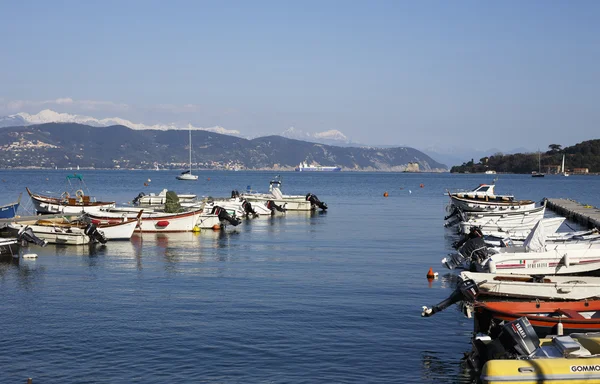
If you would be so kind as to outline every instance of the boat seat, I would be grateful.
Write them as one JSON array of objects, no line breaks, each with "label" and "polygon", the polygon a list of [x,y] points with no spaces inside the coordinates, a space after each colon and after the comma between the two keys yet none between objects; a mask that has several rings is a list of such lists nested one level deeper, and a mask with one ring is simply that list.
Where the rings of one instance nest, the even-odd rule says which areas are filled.
[{"label": "boat seat", "polygon": [[583,316],[578,312],[574,310],[568,309],[563,309],[559,308],[553,313],[560,315],[564,315],[572,319],[585,319],[585,317]]},{"label": "boat seat", "polygon": [[591,356],[591,352],[581,345],[578,341],[574,339],[570,336],[559,336],[554,338],[553,338],[552,342],[555,347],[558,348],[564,357],[574,357]]},{"label": "boat seat", "polygon": [[82,197],[82,202],[85,203],[89,203],[90,201],[90,196],[85,195],[83,196]]},{"label": "boat seat", "polygon": [[76,203],[76,199],[74,198],[68,198],[67,201],[68,199],[68,204],[73,205],[77,204]]}]

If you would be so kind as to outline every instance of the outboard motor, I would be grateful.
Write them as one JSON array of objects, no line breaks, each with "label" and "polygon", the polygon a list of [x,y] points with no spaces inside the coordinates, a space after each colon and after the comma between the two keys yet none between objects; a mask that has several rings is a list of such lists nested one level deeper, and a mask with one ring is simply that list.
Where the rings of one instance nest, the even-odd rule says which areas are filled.
[{"label": "outboard motor", "polygon": [[487,361],[495,359],[522,359],[532,356],[540,346],[540,340],[533,327],[530,323],[527,317],[522,317],[513,321],[504,324],[495,338],[489,342],[485,342],[477,337],[473,341],[473,351],[467,357],[468,361],[476,370],[480,370]]},{"label": "outboard motor", "polygon": [[253,217],[258,217],[258,215],[254,209],[252,207],[251,203],[244,199],[241,204],[246,216],[252,214]]},{"label": "outboard motor", "polygon": [[84,232],[89,238],[95,242],[99,242],[103,244],[107,243],[107,239],[103,233],[97,229],[96,225],[89,223],[86,227],[84,231]]},{"label": "outboard motor", "polygon": [[467,240],[462,246],[458,248],[458,252],[462,255],[467,259],[474,261],[480,262],[488,258],[489,254],[487,245],[482,237],[474,237]]},{"label": "outboard motor", "polygon": [[327,206],[325,203],[320,201],[317,196],[311,193],[308,193],[306,196],[306,200],[311,202],[312,207],[316,206],[322,209],[323,210],[327,210],[328,207]]},{"label": "outboard motor", "polygon": [[452,213],[444,218],[444,220],[447,220],[445,224],[444,223],[444,227],[451,227],[461,222],[465,222],[469,220],[468,219],[463,211],[459,208],[455,206],[453,206],[453,208]]},{"label": "outboard motor", "polygon": [[482,237],[476,237],[467,240],[463,245],[458,248],[457,253],[450,255],[442,260],[442,263],[449,269],[454,269],[461,266],[465,266],[468,262],[470,265],[470,269],[473,270],[473,263],[480,263],[488,258],[490,255],[487,245]]},{"label": "outboard motor", "polygon": [[239,225],[241,222],[241,220],[228,214],[226,210],[219,206],[214,206],[212,209],[211,214],[213,214],[217,215],[220,221],[226,221],[235,226]]},{"label": "outboard motor", "polygon": [[457,241],[452,244],[453,248],[456,249],[460,248],[464,243],[471,239],[476,238],[483,238],[483,234],[480,227],[478,226],[471,226],[470,229],[469,233],[464,235],[462,239]]},{"label": "outboard motor", "polygon": [[[479,288],[477,283],[471,279],[464,280],[460,279],[459,280],[457,287],[453,293],[445,300],[430,308],[423,306],[422,317],[429,317],[436,313],[441,311],[453,304],[459,301],[466,301],[473,302],[476,298],[479,292]],[[481,285],[487,281],[484,281],[480,283]]]},{"label": "outboard motor", "polygon": [[273,215],[274,211],[282,212],[286,212],[287,210],[285,207],[277,205],[273,200],[268,200],[265,205],[272,213]]},{"label": "outboard motor", "polygon": [[132,201],[133,205],[139,205],[139,202],[141,198],[145,196],[145,194],[144,192],[140,192],[137,197],[135,197]]},{"label": "outboard motor", "polygon": [[31,243],[40,246],[44,247],[47,245],[47,241],[39,238],[35,235],[32,229],[28,226],[25,227],[18,231],[17,239],[22,242],[20,243],[23,245],[26,243]]}]

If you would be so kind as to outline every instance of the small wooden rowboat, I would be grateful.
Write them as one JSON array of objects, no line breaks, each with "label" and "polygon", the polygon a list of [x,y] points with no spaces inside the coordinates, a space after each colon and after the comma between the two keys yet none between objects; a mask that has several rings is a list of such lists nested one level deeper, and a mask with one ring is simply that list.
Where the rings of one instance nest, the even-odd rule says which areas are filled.
[{"label": "small wooden rowboat", "polygon": [[525,316],[534,328],[539,337],[557,333],[557,325],[561,322],[565,334],[580,332],[600,332],[600,300],[584,300],[569,302],[545,302],[537,300],[526,302],[511,301],[497,302],[478,302],[474,303],[476,329],[480,330],[485,333],[493,324],[497,324],[503,321],[509,322]]}]

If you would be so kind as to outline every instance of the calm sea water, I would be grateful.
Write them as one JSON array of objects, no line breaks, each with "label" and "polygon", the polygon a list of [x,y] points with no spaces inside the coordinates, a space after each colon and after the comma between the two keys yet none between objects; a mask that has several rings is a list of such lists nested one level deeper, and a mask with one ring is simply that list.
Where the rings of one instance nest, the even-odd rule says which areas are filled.
[{"label": "calm sea water", "polygon": [[[471,382],[460,360],[468,350],[472,324],[453,307],[429,319],[420,318],[421,306],[435,304],[450,295],[453,275],[442,268],[439,260],[447,254],[453,237],[442,227],[447,189],[470,188],[493,179],[486,175],[343,173],[283,173],[283,192],[293,194],[315,193],[331,207],[326,213],[289,213],[286,217],[260,218],[224,231],[136,236],[129,242],[116,242],[98,246],[29,248],[40,256],[36,259],[0,263],[1,306],[0,383],[24,383],[29,376],[37,383],[431,383]],[[274,172],[202,172],[199,182],[175,181],[176,171],[82,171],[89,189],[99,198],[127,203],[140,192],[158,192],[164,188],[206,196],[228,196],[232,189],[266,191]],[[498,175],[497,193],[513,193],[519,198],[567,197],[600,207],[600,178],[587,176],[533,178],[523,175]],[[64,189],[67,171],[22,171],[0,171],[0,203],[10,203],[27,186],[36,191],[58,193]],[[425,275],[430,266],[440,273],[440,279],[429,285]],[[28,197],[23,196],[23,208],[31,208]]]}]

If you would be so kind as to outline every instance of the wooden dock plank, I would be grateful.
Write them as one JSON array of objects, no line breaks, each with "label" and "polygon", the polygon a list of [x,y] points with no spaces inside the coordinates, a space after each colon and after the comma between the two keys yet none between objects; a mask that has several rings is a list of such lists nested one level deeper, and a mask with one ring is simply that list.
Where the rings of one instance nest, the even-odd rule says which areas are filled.
[{"label": "wooden dock plank", "polygon": [[573,200],[558,198],[550,198],[545,199],[547,208],[571,220],[590,228],[600,228],[600,210],[596,207],[585,205]]}]

